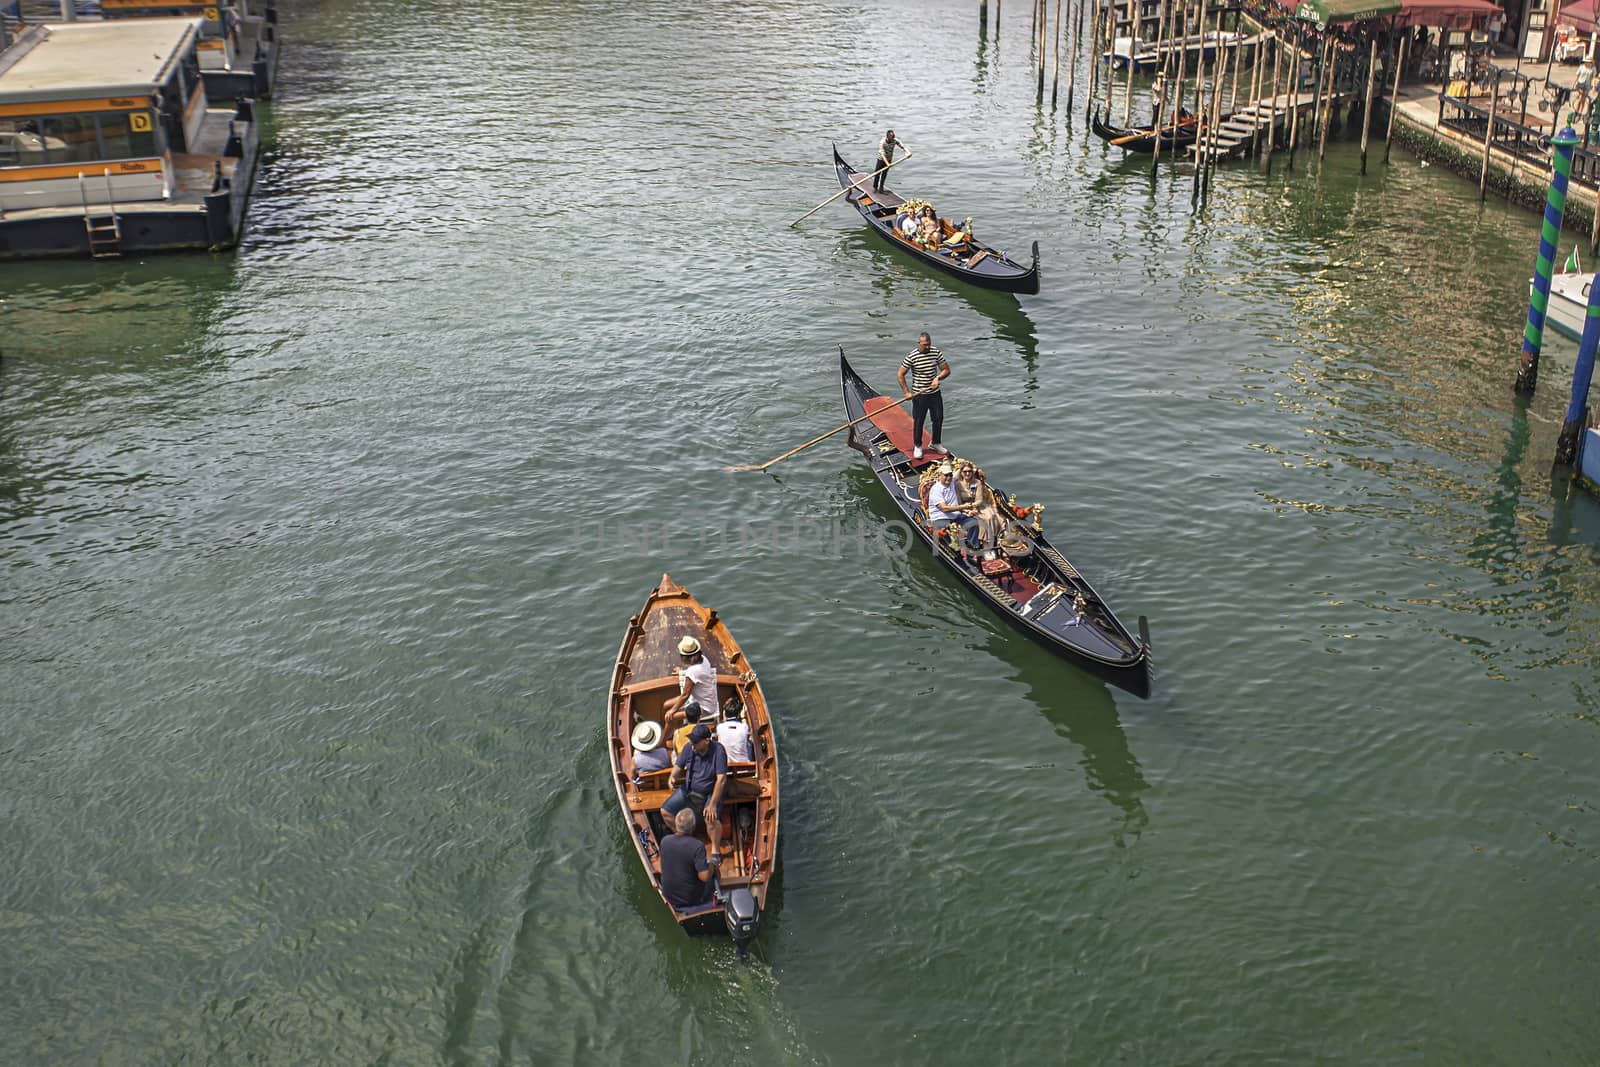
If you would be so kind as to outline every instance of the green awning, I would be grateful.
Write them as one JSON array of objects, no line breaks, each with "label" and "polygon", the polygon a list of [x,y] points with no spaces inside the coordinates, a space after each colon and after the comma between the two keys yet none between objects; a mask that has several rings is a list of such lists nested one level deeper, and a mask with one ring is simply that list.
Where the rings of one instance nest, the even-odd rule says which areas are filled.
[{"label": "green awning", "polygon": [[1314,24],[1320,28],[1335,24],[1355,22],[1384,17],[1399,13],[1402,7],[1400,0],[1301,0],[1294,8],[1294,18]]}]

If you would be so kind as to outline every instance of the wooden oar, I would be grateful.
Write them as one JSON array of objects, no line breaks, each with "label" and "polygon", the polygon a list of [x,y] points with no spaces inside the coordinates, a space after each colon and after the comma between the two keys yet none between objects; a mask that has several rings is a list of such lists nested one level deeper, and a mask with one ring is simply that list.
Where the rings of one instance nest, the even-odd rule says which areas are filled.
[{"label": "wooden oar", "polygon": [[[1106,142],[1110,145],[1116,146],[1135,139],[1152,136],[1152,130],[1145,130],[1113,139]],[[1176,131],[1181,127],[1195,124],[1190,119],[1184,119],[1167,126],[1159,128],[1163,136]]]},{"label": "wooden oar", "polygon": [[852,420],[760,465],[727,466],[722,469],[731,472],[754,471],[764,470],[780,461],[790,457],[836,434],[852,427],[882,412],[905,403],[921,394],[913,394],[883,406],[867,414]]},{"label": "wooden oar", "polygon": [[860,183],[869,179],[912,157],[912,151],[907,149],[904,155],[877,170],[858,179],[792,222],[791,226],[796,225],[817,211],[850,192],[859,190]]}]

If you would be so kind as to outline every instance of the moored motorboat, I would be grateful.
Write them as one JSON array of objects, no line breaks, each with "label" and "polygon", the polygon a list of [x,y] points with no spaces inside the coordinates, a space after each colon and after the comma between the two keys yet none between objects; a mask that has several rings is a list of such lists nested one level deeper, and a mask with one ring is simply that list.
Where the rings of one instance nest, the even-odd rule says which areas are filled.
[{"label": "moored motorboat", "polygon": [[[756,934],[777,861],[779,802],[777,750],[768,709],[756,675],[715,611],[704,608],[688,591],[664,574],[658,586],[651,590],[641,611],[631,618],[614,667],[607,706],[606,727],[610,766],[618,802],[630,837],[650,882],[679,925],[693,934],[726,930],[742,953]],[[722,861],[713,897],[703,905],[685,909],[675,906],[662,891],[660,843],[669,830],[659,812],[673,791],[668,788],[669,770],[638,771],[633,743],[636,730],[662,738],[663,703],[680,692],[674,668],[682,664],[677,645],[685,636],[694,638],[716,671],[719,708],[736,699],[741,704],[752,747],[752,761],[730,763],[724,802]],[[696,837],[707,841],[703,820]]]},{"label": "moored motorboat", "polygon": [[1025,267],[999,250],[972,238],[970,230],[963,230],[944,219],[940,220],[942,239],[936,248],[923,247],[903,235],[896,226],[895,219],[908,200],[887,189],[871,189],[872,174],[855,171],[842,158],[834,147],[834,163],[841,188],[849,190],[846,198],[881,237],[905,253],[963,280],[988,289],[1025,294],[1039,293],[1039,254],[1037,241],[1032,244],[1030,265]]},{"label": "moored motorboat", "polygon": [[1169,57],[1181,51],[1187,53],[1190,58],[1213,59],[1219,49],[1236,47],[1245,41],[1243,35],[1235,32],[1211,30],[1205,33],[1194,33],[1180,39],[1157,42],[1122,36],[1115,38],[1111,49],[1102,53],[1102,59],[1114,69],[1125,69],[1131,64],[1136,71],[1155,69],[1163,65]]},{"label": "moored motorboat", "polygon": [[1138,638],[1128,631],[1082,575],[1043,535],[1039,506],[1019,507],[990,483],[988,488],[1003,531],[994,550],[978,553],[964,551],[960,540],[932,530],[927,518],[924,491],[942,456],[913,460],[911,416],[891,398],[881,395],[856,374],[841,349],[840,372],[846,418],[863,420],[851,429],[850,445],[867,457],[874,473],[925,546],[979,599],[1016,627],[1075,664],[1117,686],[1144,698],[1149,695],[1151,654],[1145,619],[1140,616]]},{"label": "moored motorboat", "polygon": [[1551,279],[1546,315],[1546,324],[1560,334],[1574,341],[1580,341],[1586,318],[1591,285],[1595,277],[1593,273],[1577,272],[1555,273]]},{"label": "moored motorboat", "polygon": [[[1148,127],[1121,127],[1101,118],[1098,107],[1091,117],[1091,129],[1094,134],[1111,145],[1130,151],[1149,154],[1155,152],[1156,136],[1155,129]],[[1186,115],[1176,123],[1164,125],[1160,130],[1161,148],[1164,153],[1184,149],[1196,142],[1198,131],[1198,123],[1195,117]]]}]

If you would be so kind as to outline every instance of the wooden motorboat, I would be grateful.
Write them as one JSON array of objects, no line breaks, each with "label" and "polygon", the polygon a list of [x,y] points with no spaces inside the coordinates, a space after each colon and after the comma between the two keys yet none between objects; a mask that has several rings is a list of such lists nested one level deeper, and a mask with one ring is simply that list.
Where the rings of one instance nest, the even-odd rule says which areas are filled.
[{"label": "wooden motorboat", "polygon": [[[1150,154],[1155,151],[1156,134],[1153,128],[1121,127],[1102,119],[1098,107],[1091,118],[1091,128],[1094,134],[1112,145],[1129,151]],[[1162,154],[1186,148],[1194,143],[1198,134],[1198,122],[1194,116],[1185,116],[1175,124],[1164,125],[1160,133]]]},{"label": "wooden motorboat", "polygon": [[913,242],[896,229],[896,217],[907,200],[887,189],[873,190],[871,173],[856,172],[843,159],[834,147],[834,162],[841,187],[850,190],[846,198],[878,234],[892,245],[915,258],[975,285],[994,290],[1026,294],[1039,293],[1038,242],[1032,242],[1032,265],[1024,267],[999,250],[973,239],[943,217],[940,221],[943,240],[937,249],[929,249]]},{"label": "wooden motorboat", "polygon": [[991,481],[989,486],[1005,530],[992,554],[963,554],[959,532],[953,539],[931,529],[926,515],[922,487],[945,456],[932,455],[920,460],[912,460],[912,421],[906,410],[872,388],[853,371],[841,348],[840,368],[844,405],[848,420],[871,416],[851,429],[850,445],[866,456],[874,473],[925,546],[979,599],[1017,628],[1080,667],[1140,697],[1148,697],[1150,684],[1150,649],[1146,619],[1139,617],[1139,638],[1133,636],[1081,574],[1044,536],[1038,511],[1008,502]]},{"label": "wooden motorboat", "polygon": [[[742,952],[756,933],[774,873],[778,845],[779,797],[777,750],[767,706],[758,681],[738,645],[715,611],[707,609],[665,573],[639,613],[631,618],[614,667],[606,715],[607,742],[613,780],[623,819],[647,876],[676,921],[690,933],[706,933],[725,929]],[[719,704],[737,697],[750,733],[754,760],[747,763],[730,763],[730,779],[724,792],[723,849],[716,894],[707,905],[681,912],[661,894],[659,843],[671,831],[662,821],[659,808],[669,799],[668,770],[636,773],[631,736],[642,722],[663,723],[663,703],[680,691],[674,668],[683,663],[676,646],[685,635],[695,637],[717,671]],[[698,837],[707,840],[703,822]]]}]

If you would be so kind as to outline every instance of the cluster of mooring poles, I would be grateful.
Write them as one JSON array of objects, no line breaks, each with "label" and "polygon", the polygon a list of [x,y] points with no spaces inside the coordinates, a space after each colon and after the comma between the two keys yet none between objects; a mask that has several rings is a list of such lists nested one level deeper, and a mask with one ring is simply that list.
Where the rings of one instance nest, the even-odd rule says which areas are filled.
[{"label": "cluster of mooring poles", "polygon": [[[1360,172],[1366,173],[1376,98],[1387,90],[1397,93],[1408,33],[1390,17],[1333,24],[1272,15],[1269,9],[1248,13],[1226,0],[1054,0],[1032,0],[1031,32],[1037,105],[1043,107],[1047,61],[1051,72],[1050,108],[1061,105],[1062,50],[1066,53],[1065,109],[1069,122],[1076,103],[1078,59],[1088,62],[1084,120],[1099,110],[1109,123],[1120,108],[1122,126],[1132,122],[1136,78],[1152,77],[1149,90],[1154,175],[1164,154],[1175,161],[1186,154],[1193,160],[1192,204],[1208,199],[1217,162],[1234,156],[1252,159],[1269,174],[1277,152],[1286,152],[1285,166],[1293,170],[1298,152],[1315,150],[1320,164],[1330,135],[1361,118]],[[1388,163],[1394,123],[1392,106],[1383,136],[1384,162]],[[988,0],[979,0],[980,33],[988,32]],[[995,0],[994,29],[1000,28],[1001,0]],[[1124,58],[1120,86],[1114,62]],[[1246,19],[1256,30],[1245,34]]]}]

